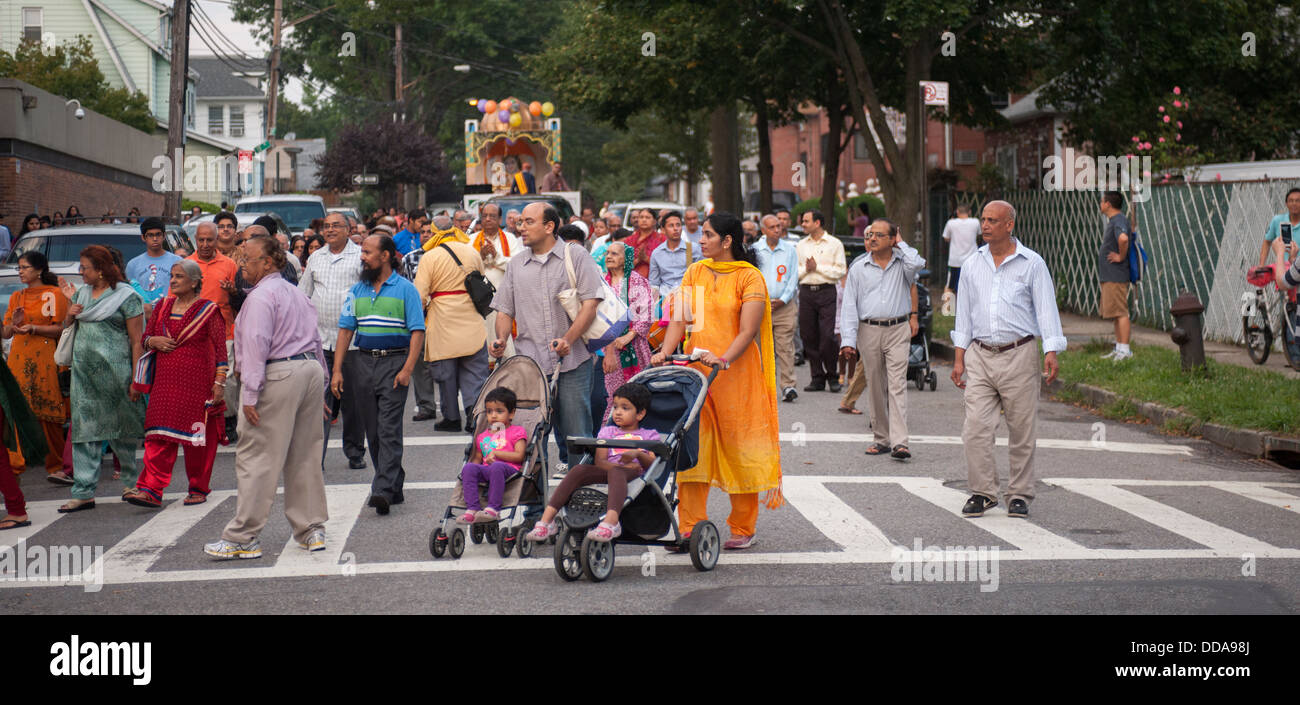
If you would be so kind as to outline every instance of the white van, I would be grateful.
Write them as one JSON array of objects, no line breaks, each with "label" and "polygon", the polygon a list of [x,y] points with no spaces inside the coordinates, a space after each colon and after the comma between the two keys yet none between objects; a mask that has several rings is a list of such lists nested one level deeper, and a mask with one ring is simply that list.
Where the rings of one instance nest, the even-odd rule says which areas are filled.
[{"label": "white van", "polygon": [[282,195],[266,195],[241,199],[235,204],[234,213],[255,212],[271,212],[279,216],[288,226],[293,235],[301,234],[315,218],[324,218],[327,212],[322,198],[311,194],[286,194]]}]

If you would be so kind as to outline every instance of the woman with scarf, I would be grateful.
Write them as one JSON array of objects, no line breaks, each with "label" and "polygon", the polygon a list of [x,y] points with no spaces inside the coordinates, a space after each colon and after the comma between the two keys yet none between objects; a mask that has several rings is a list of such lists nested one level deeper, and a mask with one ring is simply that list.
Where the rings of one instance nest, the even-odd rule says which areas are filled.
[{"label": "woman with scarf", "polygon": [[[46,257],[40,251],[30,250],[18,257],[18,277],[26,287],[12,294],[4,317],[2,338],[13,339],[7,365],[13,373],[32,412],[40,422],[46,443],[45,464],[49,481],[63,485],[72,485],[72,479],[63,469],[62,451],[65,438],[64,426],[69,414],[68,400],[60,389],[58,369],[54,362],[54,351],[69,308],[69,300],[60,289],[57,277],[50,272]],[[25,456],[33,461],[40,457],[27,448],[23,447],[8,454],[10,464],[21,471],[26,465]]]},{"label": "woman with scarf", "polygon": [[137,440],[143,435],[144,405],[138,392],[130,389],[132,371],[142,352],[143,301],[126,282],[110,251],[103,246],[91,245],[80,252],[80,270],[85,284],[76,291],[63,326],[77,325],[71,365],[71,441],[73,448],[74,484],[71,491],[73,499],[57,510],[62,513],[93,509],[105,440],[122,466],[123,495],[133,490],[139,469],[136,457]]},{"label": "woman with scarf", "polygon": [[[647,338],[654,306],[654,295],[649,282],[634,270],[634,249],[620,241],[608,246],[605,257],[606,281],[628,307],[629,327],[627,333],[616,339],[603,350],[604,385],[607,399],[619,388],[645,367],[650,361],[651,353]],[[602,419],[609,419],[610,410],[607,406]],[[598,426],[606,425],[603,420]]]},{"label": "woman with scarf", "polygon": [[170,294],[155,307],[142,341],[148,351],[137,366],[132,389],[150,395],[145,420],[144,467],[134,492],[123,497],[130,504],[159,509],[164,491],[170,483],[179,445],[185,446],[185,466],[190,486],[184,505],[205,503],[217,447],[224,442],[224,395],[227,373],[224,320],[216,303],[198,297],[202,284],[202,271],[193,260],[183,260],[173,265],[170,275]]},{"label": "woman with scarf", "polygon": [[[688,321],[695,324],[683,348],[688,353],[700,353],[698,368],[707,373],[709,366],[719,365],[723,368],[714,380],[700,414],[699,461],[695,468],[678,474],[680,529],[688,536],[695,524],[707,518],[707,500],[710,484],[729,493],[732,510],[727,522],[732,535],[723,548],[742,549],[755,545],[760,492],[769,491],[765,504],[771,509],[782,505],[779,435],[769,300],[764,277],[754,264],[753,253],[744,247],[742,222],[731,214],[719,212],[707,217],[698,246],[704,259],[690,266],[681,282],[680,295],[671,301],[673,314],[662,350],[673,351],[683,339]],[[652,365],[664,364],[666,356],[662,351],[652,357]]]}]

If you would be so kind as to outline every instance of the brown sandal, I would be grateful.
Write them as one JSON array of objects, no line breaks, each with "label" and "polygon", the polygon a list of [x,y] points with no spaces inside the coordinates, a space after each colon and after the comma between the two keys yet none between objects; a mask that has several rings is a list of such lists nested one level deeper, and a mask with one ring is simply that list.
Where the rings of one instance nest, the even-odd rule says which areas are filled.
[{"label": "brown sandal", "polygon": [[198,492],[190,492],[183,501],[183,505],[190,506],[201,504],[206,502],[206,495]]},{"label": "brown sandal", "polygon": [[891,452],[889,446],[882,444],[874,444],[865,451],[865,454],[874,456],[887,454]]},{"label": "brown sandal", "polygon": [[862,415],[863,412],[853,407],[846,407],[842,406],[837,409],[841,413],[855,415]]}]

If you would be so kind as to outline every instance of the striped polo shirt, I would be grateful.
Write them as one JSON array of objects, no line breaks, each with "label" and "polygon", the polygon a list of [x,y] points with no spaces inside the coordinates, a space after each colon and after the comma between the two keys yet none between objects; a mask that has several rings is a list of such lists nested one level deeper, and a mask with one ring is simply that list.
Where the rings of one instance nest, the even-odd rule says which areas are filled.
[{"label": "striped polo shirt", "polygon": [[402,348],[408,347],[412,331],[425,331],[423,308],[418,292],[411,281],[393,271],[376,293],[373,284],[362,281],[353,286],[348,293],[339,320],[339,328],[355,331],[354,344],[359,348],[369,350]]}]

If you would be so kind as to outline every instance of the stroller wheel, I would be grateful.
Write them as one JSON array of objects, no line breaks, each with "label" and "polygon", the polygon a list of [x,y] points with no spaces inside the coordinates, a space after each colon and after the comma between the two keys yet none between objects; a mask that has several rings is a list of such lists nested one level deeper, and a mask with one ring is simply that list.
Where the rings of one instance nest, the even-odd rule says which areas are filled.
[{"label": "stroller wheel", "polygon": [[[499,534],[498,538],[495,542],[497,547],[498,553],[502,558],[508,558],[514,549],[517,542],[516,536],[512,530],[507,529]],[[489,540],[492,541],[491,533],[489,533]]]},{"label": "stroller wheel", "polygon": [[915,379],[915,384],[918,390],[918,391],[922,391],[924,388],[926,380],[924,374],[918,374]]},{"label": "stroller wheel", "polygon": [[581,547],[581,568],[591,582],[603,582],[612,574],[615,558],[614,541],[604,542],[596,541],[590,538],[584,537]]},{"label": "stroller wheel", "polygon": [[449,541],[450,555],[454,558],[458,559],[463,555],[465,547],[465,532],[459,528],[455,528],[452,533]]},{"label": "stroller wheel", "polygon": [[715,567],[720,553],[721,545],[719,533],[715,525],[710,521],[704,521],[695,525],[692,531],[689,544],[689,550],[692,563],[698,571],[710,571]]},{"label": "stroller wheel", "polygon": [[482,524],[472,524],[470,528],[470,537],[472,542],[477,545],[482,543],[485,535],[485,526]]},{"label": "stroller wheel", "polygon": [[448,542],[448,538],[440,526],[432,531],[429,538],[429,546],[431,554],[435,558],[440,558],[446,553]]},{"label": "stroller wheel", "polygon": [[488,543],[493,544],[497,543],[500,533],[498,524],[494,523],[485,525],[484,536],[488,542]]},{"label": "stroller wheel", "polygon": [[557,573],[566,581],[574,581],[581,577],[583,570],[579,555],[581,551],[581,537],[566,528],[556,538],[554,553],[554,565]]},{"label": "stroller wheel", "polygon": [[527,521],[524,525],[520,527],[516,533],[516,553],[519,558],[524,559],[531,557],[534,547],[534,542],[528,540],[524,537],[532,530],[535,522],[531,521]]},{"label": "stroller wheel", "polygon": [[930,371],[926,376],[926,380],[928,383],[931,392],[936,391],[937,387],[937,375],[934,371]]}]

